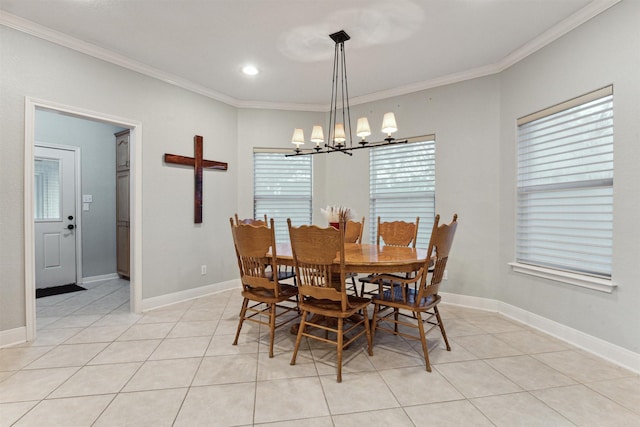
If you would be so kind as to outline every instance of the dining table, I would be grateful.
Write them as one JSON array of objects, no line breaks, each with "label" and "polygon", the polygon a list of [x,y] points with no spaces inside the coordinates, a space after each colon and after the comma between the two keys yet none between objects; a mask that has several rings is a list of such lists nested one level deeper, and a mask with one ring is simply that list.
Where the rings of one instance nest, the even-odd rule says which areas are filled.
[{"label": "dining table", "polygon": [[[428,250],[426,249],[398,246],[354,243],[345,243],[345,272],[350,273],[408,273],[417,271],[424,265]],[[279,265],[294,266],[294,262],[290,243],[276,244],[276,258]],[[293,324],[290,331],[294,336],[298,330],[299,324]],[[340,260],[337,256],[334,263],[339,264]]]},{"label": "dining table", "polygon": [[[347,273],[397,273],[417,271],[424,265],[428,250],[426,249],[398,246],[352,243],[345,243],[345,269]],[[276,254],[277,262],[281,265],[293,266],[294,264],[291,247],[290,243],[281,243],[276,245]],[[339,259],[336,257],[335,263],[339,264]]]}]

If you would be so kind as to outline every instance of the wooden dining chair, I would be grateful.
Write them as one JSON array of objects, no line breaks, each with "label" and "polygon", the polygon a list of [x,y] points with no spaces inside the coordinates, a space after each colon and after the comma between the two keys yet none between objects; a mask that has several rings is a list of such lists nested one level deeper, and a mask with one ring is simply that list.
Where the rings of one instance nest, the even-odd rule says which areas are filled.
[{"label": "wooden dining chair", "polygon": [[[289,279],[293,279],[294,285],[296,284],[295,273],[292,267],[284,265],[278,265],[278,280],[281,281]],[[266,213],[264,215],[264,220],[250,218],[240,219],[239,218],[237,213],[235,213],[235,224],[248,224],[257,226],[262,225],[266,226],[269,224]]]},{"label": "wooden dining chair", "polygon": [[[407,338],[421,341],[427,371],[431,372],[431,366],[429,361],[426,334],[434,328],[439,327],[445,343],[447,351],[451,350],[437,305],[442,300],[438,293],[444,273],[457,226],[457,214],[454,214],[452,222],[448,224],[438,225],[440,217],[436,215],[425,261],[415,277],[407,278],[383,274],[377,276],[375,280],[379,284],[378,294],[373,297],[374,307],[372,333],[375,337],[376,331],[380,330]],[[416,329],[418,334],[411,334],[399,331],[398,324]],[[429,329],[425,331],[425,324],[431,325]]]},{"label": "wooden dining chair", "polygon": [[402,221],[397,221],[381,222],[381,217],[378,215],[377,222],[377,231],[376,244],[380,245],[382,244],[396,246],[409,246],[416,247],[419,222],[420,218],[416,216],[416,222],[414,223]]},{"label": "wooden dining chair", "polygon": [[250,218],[240,219],[239,218],[237,213],[234,214],[235,219],[235,223],[236,225],[241,224],[248,224],[257,226],[259,225],[268,226],[268,221],[266,213],[264,216],[264,220]]},{"label": "wooden dining chair", "polygon": [[363,234],[365,221],[365,217],[363,216],[360,222],[352,221],[350,220],[346,222],[345,237],[345,243],[361,243]]},{"label": "wooden dining chair", "polygon": [[[376,245],[384,244],[390,246],[407,246],[416,247],[419,224],[420,217],[416,217],[415,223],[400,221],[395,221],[381,222],[381,217],[377,216],[377,224]],[[360,278],[361,288],[360,296],[364,296],[366,284],[374,283],[374,279],[378,275],[372,274],[367,276]]]},{"label": "wooden dining chair", "polygon": [[[361,336],[366,335],[369,356],[373,354],[369,320],[366,308],[372,300],[366,298],[362,298],[347,294],[345,279],[345,255],[344,248],[345,236],[344,225],[338,229],[332,227],[322,228],[312,225],[293,227],[289,218],[288,223],[293,257],[297,276],[302,314],[291,363],[295,365],[297,353],[303,336],[323,342],[334,344],[337,349],[337,382],[342,382],[342,360],[343,350]],[[335,334],[336,340],[329,339],[330,334]]]},{"label": "wooden dining chair", "polygon": [[[274,219],[270,220],[270,227],[263,225],[255,225],[239,223],[235,224],[232,218],[230,218],[232,233],[242,285],[242,291],[243,301],[239,317],[239,321],[233,345],[237,345],[238,340],[244,321],[251,321],[269,327],[269,357],[273,357],[273,350],[275,330],[297,318],[298,316],[284,316],[294,311],[298,312],[297,299],[298,290],[296,286],[280,283],[271,272],[278,270],[274,225]],[[263,320],[267,317],[268,321]]]}]

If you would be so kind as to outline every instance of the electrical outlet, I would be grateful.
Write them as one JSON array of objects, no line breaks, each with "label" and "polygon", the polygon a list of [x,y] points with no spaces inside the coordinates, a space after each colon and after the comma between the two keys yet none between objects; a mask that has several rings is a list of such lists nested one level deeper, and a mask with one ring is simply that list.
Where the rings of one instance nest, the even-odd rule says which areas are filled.
[{"label": "electrical outlet", "polygon": [[207,266],[205,265],[201,265],[201,275],[206,275],[207,273]]},{"label": "electrical outlet", "polygon": [[448,271],[445,269],[443,276],[443,280],[448,280]]}]

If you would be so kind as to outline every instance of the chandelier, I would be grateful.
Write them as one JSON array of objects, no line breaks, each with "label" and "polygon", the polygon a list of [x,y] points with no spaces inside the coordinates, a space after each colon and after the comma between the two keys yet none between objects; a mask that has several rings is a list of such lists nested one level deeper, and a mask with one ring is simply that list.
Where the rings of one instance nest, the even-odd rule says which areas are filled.
[{"label": "chandelier", "polygon": [[407,140],[398,141],[390,135],[398,130],[394,113],[390,112],[384,114],[381,131],[388,136],[382,141],[368,142],[365,137],[372,135],[367,117],[358,118],[356,128],[356,135],[361,138],[357,145],[353,146],[346,66],[345,59],[344,42],[351,38],[343,29],[329,36],[335,43],[335,49],[332,80],[332,88],[329,118],[329,133],[328,141],[324,141],[323,127],[319,125],[313,125],[310,141],[316,145],[310,150],[303,150],[299,147],[305,143],[303,128],[295,128],[291,142],[296,145],[293,153],[285,156],[311,155],[325,153],[343,153],[351,156],[353,150],[367,148],[371,148],[400,143],[406,143]]}]

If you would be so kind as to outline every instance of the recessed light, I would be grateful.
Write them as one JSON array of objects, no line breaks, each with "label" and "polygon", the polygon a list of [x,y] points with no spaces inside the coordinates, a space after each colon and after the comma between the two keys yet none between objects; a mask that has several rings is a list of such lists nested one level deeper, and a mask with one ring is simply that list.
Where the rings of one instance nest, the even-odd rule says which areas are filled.
[{"label": "recessed light", "polygon": [[251,76],[256,75],[260,72],[259,71],[255,66],[251,65],[245,65],[242,70],[244,74],[249,75]]}]

